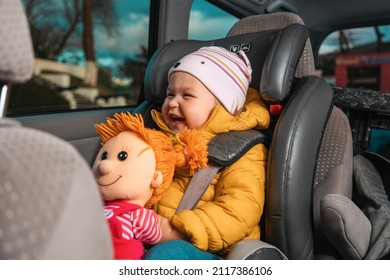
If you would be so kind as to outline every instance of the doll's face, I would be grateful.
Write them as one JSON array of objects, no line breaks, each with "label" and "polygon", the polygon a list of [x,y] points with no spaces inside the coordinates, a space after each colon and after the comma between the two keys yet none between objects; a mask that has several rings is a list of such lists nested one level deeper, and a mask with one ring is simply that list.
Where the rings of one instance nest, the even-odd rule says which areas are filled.
[{"label": "doll's face", "polygon": [[99,187],[104,200],[108,201],[117,200],[122,200],[142,206],[149,200],[152,195],[154,187],[160,186],[161,182],[161,173],[155,171],[156,167],[155,155],[152,148],[149,146],[134,133],[127,131],[119,134],[108,141],[101,149],[95,160],[93,167],[93,172],[97,183]]}]

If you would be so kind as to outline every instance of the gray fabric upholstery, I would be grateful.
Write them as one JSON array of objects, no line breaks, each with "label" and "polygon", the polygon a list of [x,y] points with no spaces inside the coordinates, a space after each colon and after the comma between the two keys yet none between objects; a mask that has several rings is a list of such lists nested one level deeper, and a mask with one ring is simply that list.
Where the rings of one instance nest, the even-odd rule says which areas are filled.
[{"label": "gray fabric upholstery", "polygon": [[371,233],[371,224],[368,219],[352,200],[342,195],[336,194],[330,194],[321,199],[321,221],[325,234],[344,259],[363,259],[368,251]]},{"label": "gray fabric upholstery", "polygon": [[364,259],[390,259],[390,179],[390,161],[379,154],[368,152],[362,152],[354,157],[354,176],[356,183],[357,193],[354,201],[368,218],[372,226],[372,230],[369,250]]},{"label": "gray fabric upholstery", "polygon": [[110,259],[112,255],[110,234],[103,213],[103,204],[92,174],[88,165],[73,146],[49,134],[35,130],[21,127],[18,123],[3,118],[0,122],[0,227],[0,259]]},{"label": "gray fabric upholstery", "polygon": [[[325,130],[321,147],[319,152],[316,171],[314,181],[314,188],[318,190],[321,188],[320,182],[325,179],[331,170],[331,169],[344,163],[345,163],[346,159],[350,159],[353,153],[352,146],[352,137],[348,119],[344,113],[338,108],[334,107],[330,116]],[[344,176],[342,179],[347,181],[348,186],[352,186],[352,180],[349,173],[352,168],[352,161],[348,161],[346,178]],[[345,195],[346,195],[350,198],[352,194],[352,187],[350,187]],[[346,171],[346,170],[341,170],[341,172]]]},{"label": "gray fabric upholstery", "polygon": [[352,200],[352,185],[353,177],[352,173],[353,163],[353,155],[352,134],[348,119],[344,113],[337,107],[334,106],[326,126],[318,155],[314,180],[313,201],[313,218],[315,235],[316,235],[314,246],[318,257],[337,255],[335,248],[333,248],[324,234],[321,224],[320,209],[320,201],[328,194],[338,194],[343,195]]},{"label": "gray fabric upholstery", "polygon": [[354,164],[353,169],[356,186],[356,190],[353,196],[353,201],[343,195],[328,195],[323,198],[321,202],[321,223],[325,233],[328,238],[334,245],[338,252],[346,259],[390,259],[390,243],[389,239],[390,233],[390,185],[388,180],[390,167],[390,161],[383,157],[377,154],[369,152],[362,152],[354,157]]},{"label": "gray fabric upholstery", "polygon": [[34,58],[31,38],[27,21],[22,3],[18,0],[0,0],[0,78],[0,82],[23,82],[31,78],[33,72],[34,62]]},{"label": "gray fabric upholstery", "polygon": [[[303,20],[297,15],[292,13],[286,12],[280,12],[276,13],[259,15],[250,16],[239,20],[229,31],[227,36],[233,36],[238,34],[242,34],[260,31],[261,30],[268,30],[279,29],[284,28],[291,24],[298,23],[304,25]],[[314,60],[310,39],[307,39],[304,49],[295,73],[295,76],[299,78],[303,76],[309,75],[313,75],[315,73]]]}]

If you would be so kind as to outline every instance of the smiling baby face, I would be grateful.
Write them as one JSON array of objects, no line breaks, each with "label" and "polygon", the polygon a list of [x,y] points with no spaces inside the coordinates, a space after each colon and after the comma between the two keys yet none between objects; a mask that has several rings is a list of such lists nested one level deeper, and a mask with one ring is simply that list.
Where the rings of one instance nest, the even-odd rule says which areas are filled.
[{"label": "smiling baby face", "polygon": [[169,86],[168,86],[166,98],[162,106],[162,113],[164,120],[170,129],[175,132],[182,132],[186,129],[198,128],[204,124],[208,119],[211,113],[218,102],[211,92],[195,77],[185,72],[174,72],[169,78]]}]

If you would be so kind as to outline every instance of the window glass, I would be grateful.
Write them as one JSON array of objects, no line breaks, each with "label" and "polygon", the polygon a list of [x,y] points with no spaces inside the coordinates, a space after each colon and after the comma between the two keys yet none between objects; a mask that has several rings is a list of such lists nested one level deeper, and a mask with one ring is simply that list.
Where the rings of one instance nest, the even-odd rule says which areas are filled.
[{"label": "window glass", "polygon": [[350,87],[363,87],[365,88],[390,92],[390,82],[386,79],[380,78],[390,74],[390,24],[383,26],[358,28],[336,31],[327,36],[321,45],[317,62],[317,68],[321,70],[323,77],[328,80],[330,84],[337,86]]},{"label": "window glass", "polygon": [[8,115],[69,110],[113,106],[124,106],[136,104],[147,62],[148,36],[150,1],[140,0],[117,0],[113,1],[101,0],[23,0],[31,31],[36,59],[34,74],[33,78],[25,84],[11,86]]},{"label": "window glass", "polygon": [[213,5],[206,1],[202,0],[194,0],[191,7],[189,26],[189,33],[188,35],[189,39],[204,40],[209,40],[226,37],[226,35],[234,23],[236,23],[239,19],[236,17]]},{"label": "window glass", "polygon": [[[322,72],[322,76],[333,86],[340,87],[359,88],[358,94],[364,94],[376,90],[385,93],[390,93],[390,25],[384,25],[382,26],[377,26],[336,31],[327,36],[320,47],[318,59],[316,63],[317,68]],[[366,150],[377,153],[389,158],[390,154],[390,123],[388,114],[375,112],[375,110],[369,111],[354,108],[354,103],[359,104],[370,103],[372,96],[366,97],[362,95],[355,95],[354,98],[361,97],[361,101],[355,102],[351,99],[343,101],[348,103],[345,109],[350,119],[354,144],[354,153]],[[381,93],[373,95],[379,97]]]}]

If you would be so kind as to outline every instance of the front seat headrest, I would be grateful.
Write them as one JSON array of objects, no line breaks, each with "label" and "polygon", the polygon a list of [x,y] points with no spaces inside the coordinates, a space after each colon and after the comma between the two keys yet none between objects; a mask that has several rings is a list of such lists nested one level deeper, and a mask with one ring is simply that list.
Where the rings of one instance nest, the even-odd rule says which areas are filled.
[{"label": "front seat headrest", "polygon": [[31,78],[33,71],[35,61],[29,27],[23,6],[21,1],[9,0],[0,0],[0,52],[1,56],[0,65],[0,81],[17,83],[24,82]]}]

